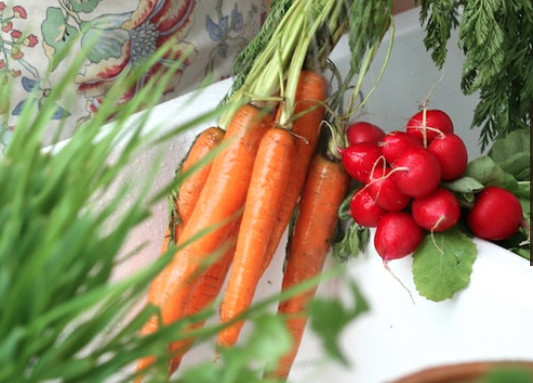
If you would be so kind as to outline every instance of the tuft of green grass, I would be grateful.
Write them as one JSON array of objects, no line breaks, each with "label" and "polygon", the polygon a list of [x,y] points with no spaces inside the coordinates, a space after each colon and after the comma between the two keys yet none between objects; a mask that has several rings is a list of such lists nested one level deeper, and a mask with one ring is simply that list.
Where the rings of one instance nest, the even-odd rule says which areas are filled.
[{"label": "tuft of green grass", "polygon": [[[118,261],[117,257],[133,228],[149,216],[152,202],[148,199],[150,180],[144,180],[140,192],[138,186],[126,182],[117,186],[115,181],[121,172],[150,141],[150,135],[144,132],[150,112],[161,96],[172,70],[154,78],[128,103],[116,105],[115,100],[140,79],[143,73],[171,47],[169,43],[150,60],[121,77],[112,88],[98,113],[77,130],[69,140],[43,148],[43,137],[55,110],[55,103],[74,79],[83,62],[83,56],[76,57],[73,65],[52,91],[37,113],[29,106],[24,108],[11,142],[0,160],[0,223],[0,300],[0,381],[35,382],[58,380],[68,382],[103,381],[125,368],[146,352],[163,350],[171,331],[176,331],[180,324],[168,328],[150,338],[140,339],[137,334],[146,319],[155,309],[147,306],[128,322],[124,322],[148,284],[171,257],[163,257],[137,274],[112,283],[112,274]],[[9,93],[5,90],[0,96],[4,102],[9,103]],[[141,109],[145,110],[132,124],[131,117]],[[126,202],[135,187],[135,203]],[[95,203],[103,195],[109,200],[102,204]],[[103,126],[112,119],[114,123]]]}]

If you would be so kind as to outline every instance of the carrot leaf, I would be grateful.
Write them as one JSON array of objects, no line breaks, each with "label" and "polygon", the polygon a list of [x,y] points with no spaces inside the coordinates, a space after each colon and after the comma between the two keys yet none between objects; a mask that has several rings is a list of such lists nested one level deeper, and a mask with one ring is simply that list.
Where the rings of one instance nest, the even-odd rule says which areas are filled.
[{"label": "carrot leaf", "polygon": [[492,140],[510,131],[525,128],[531,123],[530,103],[533,97],[532,79],[533,75],[533,66],[531,65],[533,29],[533,7],[531,3],[518,0],[505,1],[499,0],[474,0],[470,1],[436,0],[419,0],[421,7],[420,19],[426,31],[424,43],[437,67],[442,68],[448,56],[447,44],[454,29],[458,28],[458,44],[464,55],[460,85],[464,94],[469,95],[479,92],[479,102],[475,109],[471,127],[480,127],[480,142],[482,150],[489,145]]},{"label": "carrot leaf", "polygon": [[236,91],[241,88],[247,75],[248,75],[257,57],[265,48],[271,39],[276,26],[280,23],[292,3],[292,0],[278,0],[273,2],[272,7],[261,29],[251,42],[241,51],[234,61],[232,70],[235,76],[232,86],[228,95],[224,98],[223,102],[227,101],[230,96]]},{"label": "carrot leaf", "polygon": [[350,49],[352,53],[350,63],[352,71],[356,73],[361,69],[361,64],[360,60],[371,47],[378,45],[389,28],[391,20],[392,5],[392,1],[388,0],[380,0],[378,1],[352,1],[350,10],[349,43]]}]

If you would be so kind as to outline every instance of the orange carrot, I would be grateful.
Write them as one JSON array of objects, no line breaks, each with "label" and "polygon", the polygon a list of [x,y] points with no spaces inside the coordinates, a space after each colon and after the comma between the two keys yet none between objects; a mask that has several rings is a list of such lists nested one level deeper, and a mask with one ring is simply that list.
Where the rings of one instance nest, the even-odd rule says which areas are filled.
[{"label": "orange carrot", "polygon": [[[165,254],[170,243],[176,243],[179,232],[190,216],[192,209],[195,205],[211,168],[211,162],[207,162],[206,164],[187,176],[176,191],[171,196],[171,202],[172,208],[168,225],[165,229],[161,250],[161,254]],[[217,127],[209,127],[197,135],[182,163],[177,171],[178,174],[182,174],[190,169],[206,157],[208,153],[216,147],[224,137],[225,131]]]},{"label": "orange carrot", "polygon": [[[205,309],[215,301],[221,290],[226,278],[234,256],[237,235],[240,224],[238,222],[233,230],[234,235],[223,245],[230,247],[216,260],[211,264],[201,278],[198,284],[193,290],[185,308],[184,317],[198,313]],[[195,340],[194,338],[187,338],[182,341],[174,342],[170,347],[171,355],[171,359],[169,367],[169,373],[171,374],[177,370],[185,353],[191,348]],[[190,330],[201,328],[205,323],[204,319],[193,324],[190,328]]]},{"label": "orange carrot", "polygon": [[296,153],[292,162],[291,175],[282,203],[278,208],[278,223],[273,229],[269,246],[263,265],[264,270],[268,267],[286,229],[301,192],[312,156],[315,151],[318,142],[320,126],[324,116],[325,108],[321,105],[327,98],[327,82],[321,74],[305,70],[301,72],[295,98],[295,109],[294,113],[296,116],[304,112],[293,124],[292,129],[294,135],[298,137],[296,144]]},{"label": "orange carrot", "polygon": [[[212,162],[207,163],[187,176],[176,191],[171,197],[173,208],[168,226],[166,227],[161,253],[165,253],[170,242],[176,243],[180,233],[189,218],[202,190],[210,170]],[[202,279],[206,280],[205,287],[194,289],[199,292],[192,295],[191,300],[196,303],[186,309],[185,316],[197,313],[207,306],[219,292],[232,259],[234,247],[226,252],[222,257],[209,267]],[[225,131],[218,127],[209,127],[200,133],[195,139],[177,172],[183,174],[202,161],[223,139]],[[171,373],[176,369],[181,358],[174,356],[169,367]],[[171,351],[182,347],[178,345],[172,345]],[[193,327],[201,327],[204,323],[198,323]],[[221,283],[217,291],[216,283]]]},{"label": "orange carrot", "polygon": [[[221,152],[213,161],[210,172],[195,207],[178,240],[178,245],[185,244],[173,257],[171,261],[153,281],[148,293],[148,303],[160,307],[162,324],[169,324],[182,317],[188,297],[197,282],[205,262],[224,242],[228,238],[232,225],[241,213],[248,188],[256,153],[262,137],[271,125],[271,117],[252,105],[247,104],[240,107],[230,122],[222,142],[225,146]],[[144,325],[141,334],[153,333],[158,327],[158,319],[154,316]],[[138,370],[144,369],[154,361],[150,356],[138,362]],[[198,239],[193,238],[203,230],[207,230]]]},{"label": "orange carrot", "polygon": [[[210,161],[187,176],[180,185],[174,197],[176,209],[173,216],[177,222],[170,222],[175,228],[173,241],[176,242],[177,236],[189,218],[198,200],[201,191],[206,181],[212,165],[212,161]],[[197,136],[179,169],[178,172],[182,174],[188,171],[194,166],[204,159],[222,140],[225,134],[224,130],[218,127],[209,127],[203,131]]]},{"label": "orange carrot", "polygon": [[[270,239],[270,235],[277,223],[277,210],[283,199],[288,182],[291,175],[290,171],[295,152],[295,138],[290,130],[277,127],[269,130],[262,139],[254,166],[237,241],[236,249],[233,264],[229,275],[227,288],[220,309],[220,318],[222,322],[227,322],[235,318],[251,305],[255,291],[263,270],[262,267]],[[218,334],[217,341],[219,346],[232,346],[237,340],[244,322],[238,322],[225,328]]]},{"label": "orange carrot", "polygon": [[160,253],[163,254],[167,252],[169,244],[170,244],[172,238],[170,225],[167,225],[165,228],[163,239],[163,241],[161,247]]},{"label": "orange carrot", "polygon": [[[349,178],[340,162],[332,161],[317,153],[311,163],[300,203],[299,213],[296,220],[293,234],[290,239],[289,248],[282,284],[282,291],[315,276],[321,273],[332,242],[338,214],[338,209],[348,190]],[[279,314],[287,315],[286,323],[291,334],[293,343],[292,349],[283,357],[275,376],[279,378],[286,378],[294,361],[304,330],[307,320],[305,313],[308,304],[314,297],[317,288],[316,286],[303,293],[281,302],[278,309]]]},{"label": "orange carrot", "polygon": [[[211,168],[212,162],[206,164],[187,176],[181,184],[175,194],[171,196],[172,209],[169,221],[164,233],[163,241],[160,252],[162,254],[166,253],[170,244],[176,243],[180,232],[185,224],[188,220],[196,203]],[[188,171],[206,157],[209,152],[215,148],[223,139],[225,131],[218,127],[209,127],[198,134],[185,157],[177,172],[182,174]],[[153,358],[144,358],[138,364],[139,370],[152,363]],[[160,279],[153,281],[152,289],[158,290],[162,288],[155,283],[161,283]]]}]

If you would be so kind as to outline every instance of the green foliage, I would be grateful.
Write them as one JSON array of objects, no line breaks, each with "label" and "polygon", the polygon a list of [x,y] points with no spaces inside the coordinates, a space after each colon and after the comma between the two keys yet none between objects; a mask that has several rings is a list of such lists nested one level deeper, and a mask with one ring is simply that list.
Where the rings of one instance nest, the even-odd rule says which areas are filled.
[{"label": "green foliage", "polygon": [[249,317],[250,324],[254,325],[243,343],[229,348],[220,350],[215,363],[209,360],[196,364],[185,370],[173,381],[181,383],[202,383],[267,382],[273,383],[276,381],[264,379],[263,374],[274,369],[279,359],[290,347],[290,337],[281,317],[265,313],[256,312],[254,316]]},{"label": "green foliage", "polygon": [[[284,318],[264,310],[274,303],[300,293],[331,277],[338,277],[342,269],[338,269],[293,287],[277,296],[273,296],[258,302],[237,319],[245,318],[250,324],[250,332],[244,337],[242,342],[230,348],[218,350],[216,362],[208,361],[197,363],[179,373],[173,382],[184,383],[232,383],[236,382],[249,383],[282,383],[276,379],[269,377],[269,373],[275,370],[280,357],[289,349],[291,340],[287,329],[284,324]],[[340,363],[347,364],[347,358],[343,353],[339,344],[344,329],[350,323],[369,309],[368,304],[353,281],[341,279],[348,287],[346,300],[342,302],[336,298],[316,298],[309,307],[310,327],[321,340],[325,350],[332,359]],[[203,337],[204,341],[209,338],[205,335],[213,329],[206,328]],[[216,325],[215,330],[220,329]]]},{"label": "green foliage", "polygon": [[498,165],[490,156],[480,156],[468,164],[464,174],[467,177],[473,178],[485,186],[502,186],[504,182],[505,174],[503,170]]},{"label": "green foliage", "polygon": [[291,342],[289,332],[285,326],[282,318],[270,315],[262,315],[253,320],[255,328],[244,344],[221,351],[221,358],[220,362],[222,368],[218,368],[219,373],[217,382],[257,382],[262,381],[262,372],[274,370],[280,357],[290,348]]},{"label": "green foliage", "polygon": [[370,230],[357,224],[352,218],[349,212],[349,208],[350,202],[357,189],[353,189],[346,197],[339,208],[338,216],[342,224],[339,224],[336,231],[336,236],[333,242],[332,249],[332,254],[334,258],[340,261],[344,261],[352,256],[356,256],[366,248],[370,238]]},{"label": "green foliage", "polygon": [[[129,322],[123,322],[144,289],[171,257],[163,257],[138,274],[111,284],[112,272],[119,261],[118,254],[132,230],[149,215],[152,201],[147,200],[151,179],[142,186],[125,183],[116,185],[117,176],[135,157],[150,139],[143,131],[151,108],[160,97],[172,70],[161,77],[155,77],[128,103],[116,106],[115,101],[169,48],[168,44],[135,71],[122,76],[110,90],[98,113],[62,145],[55,143],[48,151],[42,148],[43,134],[56,109],[56,102],[75,77],[85,58],[78,56],[66,74],[56,85],[38,111],[30,106],[24,107],[12,141],[0,163],[0,180],[5,186],[0,192],[0,223],[3,228],[0,237],[0,298],[3,303],[0,309],[0,381],[36,382],[60,379],[66,382],[102,381],[129,365],[146,352],[165,349],[165,345],[182,323],[165,328],[153,337],[138,338],[139,329],[155,311],[148,306]],[[148,109],[133,122],[129,118],[142,107]],[[112,115],[115,122],[105,128],[101,127]],[[105,197],[108,202],[101,204],[94,203]],[[135,204],[126,203],[135,194]]]},{"label": "green foliage", "polygon": [[254,63],[258,56],[266,47],[270,41],[277,25],[279,25],[292,3],[292,0],[277,0],[273,2],[272,7],[261,29],[254,38],[240,53],[235,59],[233,65],[233,72],[235,76],[231,92],[232,93],[241,88]]},{"label": "green foliage", "polygon": [[390,25],[391,20],[392,4],[392,0],[363,0],[361,1],[355,1],[351,2],[350,12],[349,33],[349,44],[351,52],[351,59],[350,63],[352,71],[356,73],[361,69],[361,60],[367,51],[374,47],[378,46],[381,42]]},{"label": "green foliage", "polygon": [[425,27],[427,34],[424,39],[424,44],[431,52],[432,58],[439,68],[443,67],[447,54],[447,43],[451,35],[451,31],[459,25],[458,14],[458,1],[452,0],[446,0],[442,1],[421,1],[421,11],[420,15],[421,21],[425,23]]},{"label": "green foliage", "polygon": [[465,288],[469,282],[473,263],[477,255],[476,247],[472,240],[457,228],[453,228],[446,231],[426,235],[422,243],[413,254],[413,263],[412,267],[415,285],[419,294],[433,301],[440,301],[451,298],[459,291]]},{"label": "green foliage", "polygon": [[474,205],[476,194],[481,191],[487,186],[496,186],[505,188],[516,196],[519,200],[522,206],[525,226],[519,228],[518,233],[509,239],[498,242],[499,245],[518,254],[526,259],[530,259],[529,241],[530,233],[528,229],[530,225],[530,181],[517,181],[512,174],[506,172],[489,156],[482,156],[469,163],[465,176],[452,182],[443,183],[443,186],[454,192],[458,198],[461,205],[468,208]]},{"label": "green foliage", "polygon": [[349,283],[352,301],[350,307],[346,307],[337,299],[316,298],[311,304],[310,313],[311,327],[316,333],[322,337],[324,347],[330,356],[337,360],[344,365],[348,365],[349,361],[341,349],[339,342],[343,330],[351,321],[369,310],[369,306],[355,283]]},{"label": "green foliage", "polygon": [[364,250],[369,242],[370,232],[368,228],[362,227],[352,220],[349,220],[346,225],[346,229],[338,228],[338,233],[336,241],[333,244],[333,256],[337,259],[341,261],[347,260],[350,256],[356,256]]},{"label": "green foliage", "polygon": [[453,181],[442,183],[446,188],[452,191],[459,193],[471,193],[482,190],[484,187],[484,185],[473,177],[464,176]]},{"label": "green foliage", "polygon": [[424,42],[437,66],[442,68],[447,56],[446,45],[454,28],[459,27],[459,45],[465,55],[462,72],[461,89],[466,94],[479,93],[480,100],[475,110],[471,127],[480,127],[480,143],[483,150],[490,142],[499,136],[511,131],[527,127],[531,117],[529,113],[530,103],[533,98],[533,65],[531,59],[533,55],[533,5],[530,1],[513,0],[509,1],[497,0],[463,0],[459,1],[421,0],[421,22],[425,24],[426,34]]},{"label": "green foliage", "polygon": [[520,227],[518,233],[507,240],[498,242],[500,246],[512,251],[525,258],[530,259],[530,162],[530,129],[519,129],[501,136],[494,142],[487,155],[479,157],[469,163],[463,177],[452,182],[445,183],[444,186],[455,192],[463,206],[468,207],[472,206],[475,200],[476,193],[480,191],[487,186],[496,186],[504,188],[514,194],[519,200],[522,206],[524,219],[524,225]]},{"label": "green foliage", "polygon": [[[352,81],[357,73],[361,83],[391,22],[392,0],[369,1],[319,0],[312,2],[301,0],[292,1],[278,0],[273,3],[273,8],[265,23],[264,27],[250,44],[238,57],[233,68],[236,77],[233,86],[223,102],[230,100],[235,103],[244,102],[252,99],[269,102],[274,96],[283,98],[280,125],[288,124],[293,117],[295,89],[302,69],[322,71],[327,65],[328,55],[342,35],[348,30],[351,53],[351,71],[344,79],[339,93],[342,98],[345,91],[352,88]],[[227,116],[223,116],[220,121],[221,126],[227,126]],[[358,97],[359,84],[353,92]],[[231,116],[233,111],[229,110],[227,115]]]},{"label": "green foliage", "polygon": [[530,179],[530,133],[529,129],[520,129],[501,137],[494,142],[488,154],[494,161],[500,165],[503,170],[510,174],[518,181],[525,181]]}]

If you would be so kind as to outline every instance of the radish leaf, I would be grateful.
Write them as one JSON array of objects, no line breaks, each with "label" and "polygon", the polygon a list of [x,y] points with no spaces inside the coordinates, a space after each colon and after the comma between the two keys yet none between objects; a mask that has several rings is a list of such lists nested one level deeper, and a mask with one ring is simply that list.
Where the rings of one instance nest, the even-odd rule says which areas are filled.
[{"label": "radish leaf", "polygon": [[463,289],[469,284],[472,267],[477,253],[475,244],[468,236],[455,227],[446,231],[427,235],[413,255],[413,271],[415,286],[421,295],[433,301],[440,301],[451,298],[459,291]]},{"label": "radish leaf", "polygon": [[455,180],[451,182],[444,183],[445,187],[450,190],[455,192],[462,193],[467,193],[479,191],[483,189],[485,186],[475,179],[471,177],[466,177],[466,176]]},{"label": "radish leaf", "polygon": [[518,153],[530,153],[530,131],[527,129],[522,129],[513,131],[502,137],[495,140],[488,154],[490,156],[498,163],[503,163],[509,158],[509,154]]},{"label": "radish leaf", "polygon": [[530,177],[530,131],[527,129],[520,129],[511,132],[495,141],[488,154],[504,171],[511,174],[516,180],[521,181],[528,180]]},{"label": "radish leaf", "polygon": [[465,172],[464,175],[475,179],[485,186],[493,185],[494,186],[501,186],[504,181],[505,173],[495,161],[490,157],[485,155],[477,158],[469,163]]},{"label": "radish leaf", "polygon": [[513,176],[517,180],[522,181],[530,179],[530,154],[522,152],[518,153],[509,152],[508,159],[500,163],[501,168],[505,171]]}]

